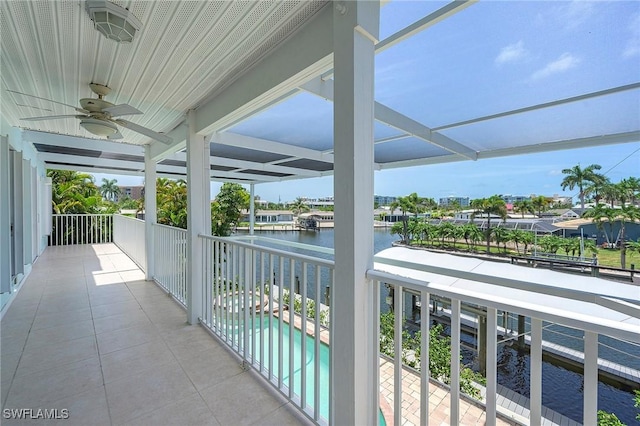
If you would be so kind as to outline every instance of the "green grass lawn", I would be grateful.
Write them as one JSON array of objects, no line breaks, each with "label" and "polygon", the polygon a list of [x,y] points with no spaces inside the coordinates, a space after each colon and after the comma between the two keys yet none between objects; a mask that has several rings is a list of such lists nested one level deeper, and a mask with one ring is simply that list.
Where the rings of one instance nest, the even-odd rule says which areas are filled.
[{"label": "green grass lawn", "polygon": [[[599,265],[620,268],[620,249],[607,249],[599,248],[597,255]],[[468,251],[467,245],[463,242],[458,242],[454,243],[448,240],[443,246],[440,241],[431,241],[430,247],[438,249]],[[635,269],[640,270],[640,253],[633,251],[627,250],[626,259],[626,268],[630,269],[632,264],[635,264]],[[515,250],[508,248],[505,255],[502,245],[498,248],[493,242],[490,248],[492,255],[504,256],[519,255]],[[483,242],[482,244],[472,245],[472,253],[486,254],[486,246]],[[417,241],[413,240],[413,245],[427,245],[425,241]],[[521,252],[525,248],[521,244],[520,248]],[[561,249],[557,254],[565,254]],[[590,258],[591,254],[587,252],[586,256]]]},{"label": "green grass lawn", "polygon": [[[598,264],[604,266],[621,267],[620,260],[620,249],[602,249],[602,248],[598,250]],[[629,269],[631,268],[631,264],[635,264],[635,269],[640,269],[640,253],[634,252],[627,250],[626,255],[626,268]]]}]

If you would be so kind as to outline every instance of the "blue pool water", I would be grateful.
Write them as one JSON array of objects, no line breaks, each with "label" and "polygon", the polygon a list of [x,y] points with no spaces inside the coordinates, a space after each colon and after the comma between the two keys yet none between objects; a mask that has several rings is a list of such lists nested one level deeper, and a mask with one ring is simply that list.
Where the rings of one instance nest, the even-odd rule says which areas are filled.
[{"label": "blue pool water", "polygon": [[[290,380],[293,379],[293,390],[298,399],[302,397],[303,362],[306,367],[305,375],[306,405],[314,408],[315,398],[315,369],[316,361],[319,361],[319,372],[318,380],[320,415],[325,419],[329,419],[329,364],[330,350],[328,345],[320,343],[319,354],[319,360],[315,358],[315,339],[305,334],[306,342],[305,357],[302,356],[302,332],[294,327],[293,378],[290,374],[290,328],[288,323],[283,323],[283,331],[282,348],[279,347],[278,334],[280,324],[278,318],[274,317],[272,322],[267,315],[261,324],[258,317],[258,323],[254,329],[256,336],[256,360],[262,364],[266,369],[271,369],[273,377],[280,378],[279,356],[282,352],[282,380],[285,385],[291,386]],[[387,426],[381,411],[379,417],[380,426]],[[273,339],[272,351],[268,350],[270,339]],[[261,341],[264,345],[264,361],[261,352]]]}]

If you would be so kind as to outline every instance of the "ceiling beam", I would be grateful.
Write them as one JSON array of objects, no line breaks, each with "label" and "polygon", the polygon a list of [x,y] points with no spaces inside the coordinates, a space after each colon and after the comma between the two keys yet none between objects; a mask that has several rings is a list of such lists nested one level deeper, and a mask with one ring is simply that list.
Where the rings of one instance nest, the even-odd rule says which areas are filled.
[{"label": "ceiling beam", "polygon": [[248,173],[243,173],[232,171],[225,171],[211,170],[210,175],[213,179],[214,176],[220,178],[224,178],[220,180],[232,179],[243,180],[248,180],[254,183],[277,182],[283,180],[283,177],[261,175]]},{"label": "ceiling beam", "polygon": [[196,132],[202,135],[208,135],[225,128],[231,124],[278,100],[282,100],[283,95],[291,93],[295,88],[332,67],[333,57],[333,9],[330,1],[314,18],[296,32],[295,36],[289,38],[253,67],[220,92],[214,94],[196,109]]},{"label": "ceiling beam", "polygon": [[[317,177],[321,176],[320,172],[310,170],[278,165],[241,160],[215,156],[210,156],[210,164],[217,166],[233,167],[237,169],[248,169],[290,174],[295,174],[308,177]],[[180,161],[186,161],[186,153],[180,152],[174,154],[171,158],[172,159]]]},{"label": "ceiling beam", "polygon": [[[478,160],[485,159],[539,153],[563,150],[592,147],[615,144],[640,142],[640,131],[627,132],[605,135],[590,137],[570,139],[559,141],[546,142],[537,144],[484,151],[478,153]],[[455,154],[442,156],[385,163],[380,164],[380,169],[388,169],[455,162],[467,160],[466,158]]]},{"label": "ceiling beam", "polygon": [[295,146],[273,141],[227,132],[215,134],[210,141],[214,143],[269,152],[290,157],[296,157],[331,163],[335,160],[333,154],[327,154],[307,148]]},{"label": "ceiling beam", "polygon": [[[333,11],[331,7],[325,7],[307,24],[296,33],[295,37],[291,37],[232,83],[203,101],[196,107],[196,133],[207,136],[225,129],[252,115],[287,99],[297,93],[299,85],[331,69],[333,53]],[[183,150],[186,146],[186,126],[184,122],[166,134],[175,141],[169,146],[153,142],[151,150],[151,157],[158,162],[175,152]]]},{"label": "ceiling beam", "polygon": [[379,53],[428,28],[464,9],[476,2],[478,0],[457,0],[449,3],[441,8],[381,41],[375,46],[376,53]]},{"label": "ceiling beam", "polygon": [[80,149],[86,149],[113,153],[144,156],[144,145],[129,144],[101,139],[91,139],[66,135],[26,130],[22,130],[23,139],[34,144],[38,144],[52,146],[57,146]]},{"label": "ceiling beam", "polygon": [[[127,169],[141,173],[144,171],[144,161],[139,162],[135,161],[108,159],[84,156],[42,152],[38,156],[46,163],[52,162],[59,163],[67,163],[76,165],[93,166],[107,170],[111,169],[115,170],[122,169]],[[177,173],[185,173],[187,168],[183,167],[157,164],[157,168],[166,172]]]},{"label": "ceiling beam", "polygon": [[640,88],[640,83],[634,83],[604,90],[589,93],[581,95],[531,106],[508,111],[484,116],[445,125],[436,127],[431,130],[435,131],[443,130],[462,126],[499,118],[542,109],[593,98],[597,97]]},{"label": "ceiling beam", "polygon": [[[379,121],[415,137],[453,153],[461,155],[471,160],[475,160],[478,154],[473,150],[446,136],[434,131],[428,127],[384,105],[375,101],[374,114],[375,112],[375,119]],[[327,100],[333,101],[333,95],[334,89],[333,84],[333,80],[323,80],[319,77],[303,85],[301,89]]]}]

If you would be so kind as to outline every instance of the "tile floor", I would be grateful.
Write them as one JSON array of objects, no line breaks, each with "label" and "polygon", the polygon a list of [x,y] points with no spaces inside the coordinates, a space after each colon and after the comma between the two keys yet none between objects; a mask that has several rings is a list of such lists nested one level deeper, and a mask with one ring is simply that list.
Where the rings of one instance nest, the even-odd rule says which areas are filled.
[{"label": "tile floor", "polygon": [[[266,385],[252,372],[242,370],[240,361],[200,327],[187,325],[185,312],[155,284],[144,281],[144,276],[134,263],[113,244],[49,247],[40,258],[1,322],[1,400],[3,409],[68,409],[69,418],[57,422],[66,425],[293,425],[307,423],[286,400]],[[32,420],[9,420],[2,417],[1,424],[50,424],[56,421]]]}]

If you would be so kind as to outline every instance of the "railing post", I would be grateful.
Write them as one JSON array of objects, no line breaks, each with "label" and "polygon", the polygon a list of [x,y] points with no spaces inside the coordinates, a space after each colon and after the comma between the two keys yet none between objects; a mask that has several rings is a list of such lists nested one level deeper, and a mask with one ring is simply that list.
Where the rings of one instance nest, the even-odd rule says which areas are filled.
[{"label": "railing post", "polygon": [[541,425],[542,419],[542,320],[531,317],[531,324],[530,360],[530,422],[531,426],[537,426]]},{"label": "railing post", "polygon": [[370,406],[373,399],[372,393],[379,394],[370,371],[380,366],[372,364],[371,352],[378,349],[370,325],[377,310],[373,305],[373,288],[366,277],[366,272],[373,267],[373,216],[372,212],[374,159],[373,154],[374,124],[374,70],[375,44],[378,37],[380,5],[378,1],[334,2],[333,18],[334,72],[334,139],[335,249],[335,286],[332,299],[330,420],[331,424],[375,424],[374,409]]},{"label": "railing post", "polygon": [[584,406],[583,410],[583,424],[586,426],[595,426],[597,422],[598,381],[598,334],[590,331],[585,331],[584,338],[584,354],[585,358],[584,363],[583,382],[584,393],[583,402]]},{"label": "railing post", "polygon": [[458,299],[451,299],[451,354],[450,358],[451,366],[450,411],[450,425],[459,425],[460,415],[460,349],[461,301]]},{"label": "railing post", "polygon": [[157,219],[156,193],[156,163],[151,157],[150,149],[151,145],[145,145],[145,198],[144,202],[145,206],[145,279],[148,281],[153,280],[155,273],[155,259],[154,252],[155,248],[154,227]]},{"label": "railing post", "polygon": [[187,319],[190,324],[196,324],[202,314],[203,284],[203,255],[199,241],[199,234],[210,234],[212,225],[206,223],[206,212],[210,210],[210,179],[209,174],[210,170],[209,161],[210,155],[209,144],[205,142],[205,137],[196,133],[195,128],[195,112],[190,109],[187,119],[188,126],[187,143],[187,237],[187,260],[188,264],[187,275]]},{"label": "railing post", "polygon": [[486,334],[485,349],[486,353],[485,357],[486,387],[486,426],[492,426],[496,424],[497,386],[497,310],[494,308],[487,308],[487,315],[485,324]]}]

